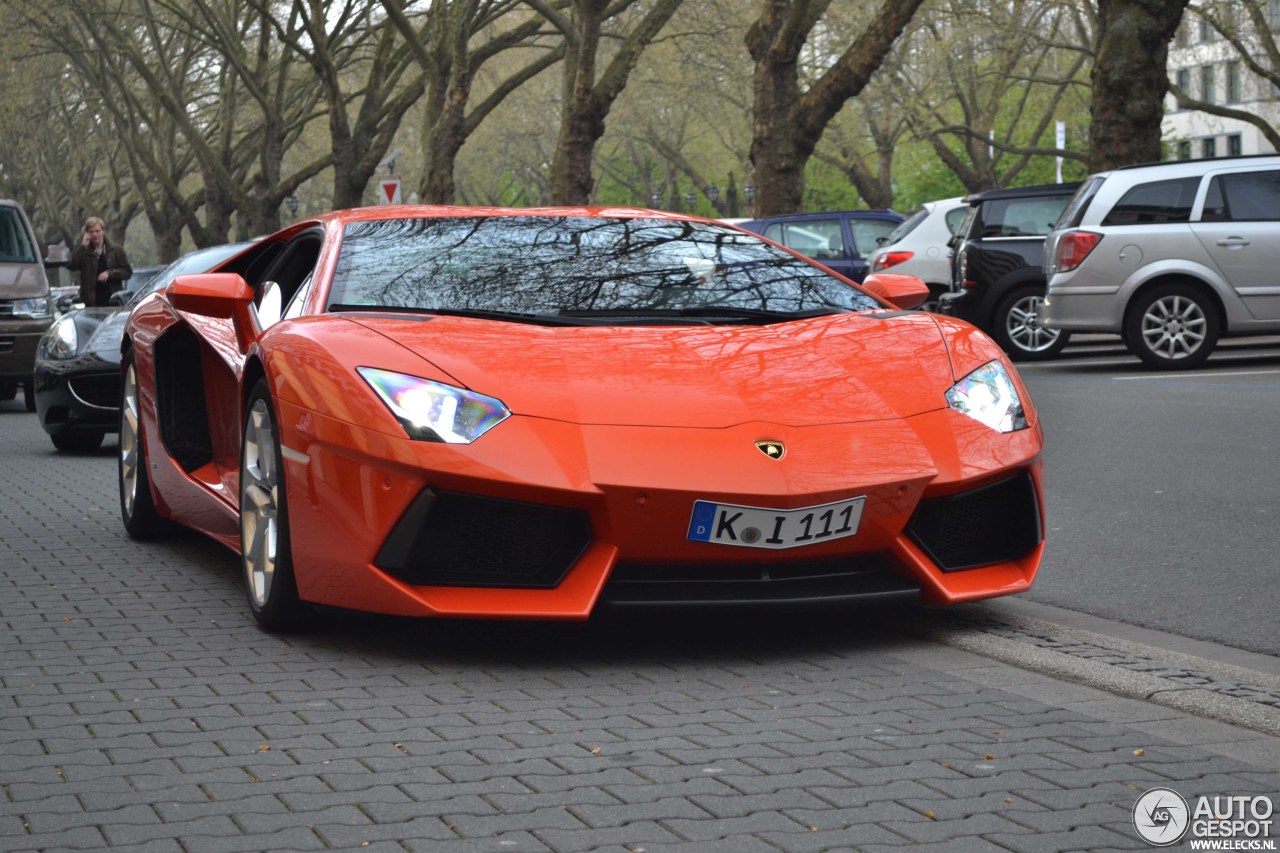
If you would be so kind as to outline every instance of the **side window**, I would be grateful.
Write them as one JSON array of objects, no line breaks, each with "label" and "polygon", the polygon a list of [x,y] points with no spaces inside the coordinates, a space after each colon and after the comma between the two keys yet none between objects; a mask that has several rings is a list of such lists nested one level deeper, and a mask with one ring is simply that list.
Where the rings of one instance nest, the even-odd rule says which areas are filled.
[{"label": "side window", "polygon": [[840,222],[837,218],[830,220],[809,220],[799,223],[788,223],[772,226],[766,231],[766,236],[813,259],[839,259],[844,257],[844,245]]},{"label": "side window", "polygon": [[945,222],[949,231],[953,235],[959,233],[960,226],[969,210],[969,207],[960,207],[947,212],[945,216]]},{"label": "side window", "polygon": [[871,219],[851,219],[850,223],[856,255],[864,256],[875,250],[880,244],[880,238],[886,237],[895,230],[898,224],[889,220]]},{"label": "side window", "polygon": [[1115,226],[1189,222],[1191,210],[1201,178],[1192,177],[1137,185],[1128,190],[1108,213],[1101,223],[1105,226]]},{"label": "side window", "polygon": [[1205,206],[1206,219],[1210,209],[1210,204],[1216,197],[1219,201],[1220,221],[1280,221],[1280,170],[1218,175],[1212,180]]},{"label": "side window", "polygon": [[288,305],[305,282],[310,279],[318,259],[321,246],[319,235],[308,233],[295,238],[266,271],[261,280],[253,282],[255,293],[260,297],[261,284],[267,281],[274,281],[279,285],[283,302]]},{"label": "side window", "polygon": [[308,275],[306,279],[293,295],[284,312],[282,319],[291,319],[300,316],[304,307],[314,279],[314,275]]}]

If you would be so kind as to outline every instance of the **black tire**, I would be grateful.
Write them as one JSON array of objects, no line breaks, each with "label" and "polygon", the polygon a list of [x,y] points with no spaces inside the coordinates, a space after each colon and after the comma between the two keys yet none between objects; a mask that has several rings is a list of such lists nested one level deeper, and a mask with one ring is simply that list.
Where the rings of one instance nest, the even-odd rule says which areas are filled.
[{"label": "black tire", "polygon": [[34,380],[23,383],[23,398],[25,407],[28,412],[36,412],[36,402],[34,390]]},{"label": "black tire", "polygon": [[1169,283],[1157,286],[1140,294],[1131,304],[1125,318],[1124,335],[1126,346],[1150,368],[1162,370],[1190,369],[1201,366],[1213,351],[1221,335],[1221,321],[1217,306],[1209,295],[1199,288],[1185,283]]},{"label": "black tire", "polygon": [[73,431],[69,430],[50,435],[52,442],[57,450],[64,452],[86,452],[98,449],[104,440],[104,431]]},{"label": "black tire", "polygon": [[1049,329],[1037,324],[1036,319],[1041,310],[1045,294],[1044,288],[1032,287],[1018,287],[1000,299],[993,316],[991,336],[1013,361],[1040,361],[1056,357],[1067,344],[1070,336],[1068,332]]},{"label": "black tire", "polygon": [[261,627],[273,631],[289,631],[304,627],[311,610],[299,599],[292,561],[284,471],[275,410],[266,379],[259,379],[247,400],[240,466],[240,500],[242,577],[251,611]]},{"label": "black tire", "polygon": [[122,521],[129,536],[134,539],[145,540],[159,538],[172,532],[176,526],[170,521],[160,516],[156,508],[149,483],[148,457],[138,404],[137,375],[133,352],[125,353],[122,365],[122,389],[119,426],[120,446],[117,456],[118,464],[120,500]]}]

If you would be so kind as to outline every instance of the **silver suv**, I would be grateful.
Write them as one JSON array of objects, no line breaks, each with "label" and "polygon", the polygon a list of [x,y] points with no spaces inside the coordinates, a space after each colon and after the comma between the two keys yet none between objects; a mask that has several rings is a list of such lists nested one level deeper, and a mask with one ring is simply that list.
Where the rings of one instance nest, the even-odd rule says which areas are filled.
[{"label": "silver suv", "polygon": [[1144,164],[1096,174],[1086,179],[1059,219],[1046,244],[1047,293],[1043,321],[1051,329],[1120,333],[1129,349],[1150,366],[1162,369],[1192,368],[1205,362],[1221,337],[1280,333],[1280,155]]}]

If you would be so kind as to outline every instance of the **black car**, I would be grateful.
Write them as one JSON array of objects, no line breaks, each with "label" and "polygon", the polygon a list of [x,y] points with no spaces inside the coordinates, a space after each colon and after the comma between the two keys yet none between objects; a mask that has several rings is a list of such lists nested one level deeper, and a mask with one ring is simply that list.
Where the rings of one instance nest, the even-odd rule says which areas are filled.
[{"label": "black car", "polygon": [[78,308],[64,314],[52,325],[37,347],[34,378],[36,410],[41,424],[58,450],[92,450],[101,444],[107,432],[116,432],[119,427],[120,367],[122,332],[131,306],[149,294],[165,286],[178,275],[203,272],[248,247],[250,242],[199,249],[184,255],[156,274],[139,290],[121,292],[112,296],[113,306]]},{"label": "black car", "polygon": [[940,296],[939,313],[963,318],[987,332],[1014,360],[1039,360],[1053,357],[1066,345],[1069,334],[1047,328],[1041,323],[1042,305],[1047,288],[1044,267],[1045,239],[1078,186],[1078,182],[1007,189],[993,189],[967,197],[970,208],[952,243],[955,250],[951,291]]}]

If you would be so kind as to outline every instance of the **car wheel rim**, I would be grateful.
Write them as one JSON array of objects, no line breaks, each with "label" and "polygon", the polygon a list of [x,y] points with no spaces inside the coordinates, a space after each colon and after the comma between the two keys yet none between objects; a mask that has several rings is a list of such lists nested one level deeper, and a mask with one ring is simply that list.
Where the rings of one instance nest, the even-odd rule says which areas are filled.
[{"label": "car wheel rim", "polygon": [[138,394],[135,366],[130,364],[125,372],[122,405],[122,415],[119,441],[121,490],[125,516],[132,518],[137,499],[140,453],[140,436]]},{"label": "car wheel rim", "polygon": [[241,513],[242,555],[250,595],[256,607],[263,607],[269,598],[276,565],[279,471],[275,451],[275,434],[273,421],[266,400],[258,399],[252,406],[246,428],[241,488]]},{"label": "car wheel rim", "polygon": [[1044,298],[1038,295],[1031,295],[1019,299],[1011,306],[1006,319],[1006,331],[1013,344],[1023,351],[1036,352],[1047,350],[1057,342],[1061,331],[1045,328],[1040,320]]},{"label": "car wheel rim", "polygon": [[1172,360],[1187,358],[1196,352],[1205,340],[1207,329],[1207,318],[1202,308],[1195,300],[1179,295],[1170,295],[1154,301],[1143,314],[1141,329],[1142,340],[1150,352],[1165,359]]}]

